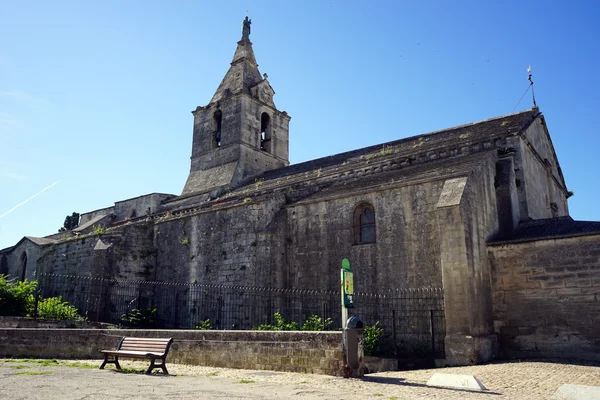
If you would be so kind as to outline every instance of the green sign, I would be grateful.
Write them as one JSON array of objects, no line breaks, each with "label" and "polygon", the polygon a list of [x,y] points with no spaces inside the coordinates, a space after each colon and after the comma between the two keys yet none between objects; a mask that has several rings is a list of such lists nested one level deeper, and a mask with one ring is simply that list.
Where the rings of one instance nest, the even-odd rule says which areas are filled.
[{"label": "green sign", "polygon": [[353,308],[354,306],[353,299],[354,295],[353,278],[353,273],[350,267],[350,263],[348,259],[343,259],[342,262],[341,277],[341,281],[343,302],[343,306],[347,308]]}]

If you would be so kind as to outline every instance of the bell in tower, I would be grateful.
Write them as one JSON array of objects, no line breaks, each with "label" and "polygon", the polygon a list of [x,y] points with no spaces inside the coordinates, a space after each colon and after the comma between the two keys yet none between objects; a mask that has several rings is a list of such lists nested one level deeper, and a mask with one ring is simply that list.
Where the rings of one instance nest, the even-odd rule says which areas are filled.
[{"label": "bell in tower", "polygon": [[242,27],[242,38],[238,43],[230,67],[208,105],[198,107],[192,113],[194,117],[193,140],[190,172],[182,194],[205,193],[224,187],[231,188],[266,171],[283,167],[289,165],[289,122],[291,118],[287,113],[278,110],[273,101],[274,90],[269,83],[267,75],[260,75],[249,37],[251,20],[246,17]]}]

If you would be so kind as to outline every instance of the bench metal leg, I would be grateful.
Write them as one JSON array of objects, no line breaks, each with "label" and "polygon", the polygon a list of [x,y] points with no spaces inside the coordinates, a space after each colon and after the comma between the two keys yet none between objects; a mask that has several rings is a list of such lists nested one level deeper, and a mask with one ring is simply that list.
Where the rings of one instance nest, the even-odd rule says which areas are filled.
[{"label": "bench metal leg", "polygon": [[161,368],[164,374],[168,374],[168,371],[165,364],[165,360],[163,359],[160,360],[162,361],[161,363],[157,365],[155,362],[156,362],[156,359],[152,358],[151,361],[151,363],[146,372],[146,374],[151,374],[153,369],[160,368]]},{"label": "bench metal leg", "polygon": [[118,370],[121,370],[121,367],[118,361],[118,356],[113,356],[113,360],[111,360],[109,359],[109,355],[105,354],[105,358],[99,369],[104,369],[105,365],[108,363],[113,363]]},{"label": "bench metal leg", "polygon": [[155,359],[152,358],[151,361],[151,363],[146,372],[146,374],[151,374],[152,371],[155,367],[156,369],[155,363]]}]

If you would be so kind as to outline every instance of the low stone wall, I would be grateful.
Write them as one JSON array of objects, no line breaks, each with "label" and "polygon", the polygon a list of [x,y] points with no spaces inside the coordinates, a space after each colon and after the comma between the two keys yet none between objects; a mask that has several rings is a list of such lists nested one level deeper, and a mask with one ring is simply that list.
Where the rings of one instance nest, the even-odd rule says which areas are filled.
[{"label": "low stone wall", "polygon": [[37,320],[27,317],[14,317],[0,316],[0,328],[55,328],[92,329],[105,328],[109,328],[108,324],[98,322],[80,321],[43,320],[39,319]]},{"label": "low stone wall", "polygon": [[600,284],[600,235],[590,235],[577,237],[488,246],[489,256],[493,271],[494,323],[499,340],[501,355],[507,358],[523,358],[546,357],[591,360],[600,360]]},{"label": "low stone wall", "polygon": [[174,341],[167,359],[167,363],[178,363],[207,366],[249,369],[261,369],[294,372],[304,372],[339,376],[343,376],[342,332],[236,331],[162,330],[75,329],[23,329],[5,328],[0,330],[0,357],[48,358],[67,359],[101,359],[100,350],[116,348],[122,336],[150,337],[173,337]]}]

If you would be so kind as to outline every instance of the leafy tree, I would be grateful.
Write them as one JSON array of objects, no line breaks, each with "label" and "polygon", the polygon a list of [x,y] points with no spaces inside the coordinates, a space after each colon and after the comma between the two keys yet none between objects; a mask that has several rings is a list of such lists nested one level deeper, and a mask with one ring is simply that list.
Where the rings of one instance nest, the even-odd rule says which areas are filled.
[{"label": "leafy tree", "polygon": [[60,228],[59,231],[60,232],[71,230],[79,226],[80,214],[75,212],[73,212],[71,216],[67,215],[65,219],[63,227]]}]

